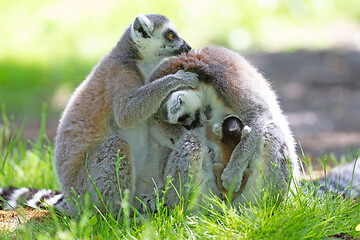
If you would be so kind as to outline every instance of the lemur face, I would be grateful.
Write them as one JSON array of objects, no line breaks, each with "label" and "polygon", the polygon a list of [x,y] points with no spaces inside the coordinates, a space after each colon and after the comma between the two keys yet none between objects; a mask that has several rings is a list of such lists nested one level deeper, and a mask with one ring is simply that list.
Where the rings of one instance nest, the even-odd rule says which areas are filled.
[{"label": "lemur face", "polygon": [[137,46],[140,54],[145,60],[161,59],[166,57],[179,55],[184,52],[188,52],[191,48],[183,39],[178,36],[177,30],[174,24],[169,20],[161,15],[162,20],[158,15],[138,15],[135,19],[131,26],[131,37]]},{"label": "lemur face", "polygon": [[204,112],[202,108],[202,104],[201,97],[198,91],[192,90],[181,90],[172,93],[166,101],[167,117],[168,122],[174,124],[179,123],[188,129],[193,129],[202,126],[202,124],[205,120]]},{"label": "lemur face", "polygon": [[173,23],[169,21],[169,22],[162,27],[157,33],[156,36],[160,43],[161,42],[159,54],[161,55],[168,56],[172,56],[181,54],[181,53],[190,51],[191,49],[190,45],[186,43],[183,39],[178,36],[177,30]]}]

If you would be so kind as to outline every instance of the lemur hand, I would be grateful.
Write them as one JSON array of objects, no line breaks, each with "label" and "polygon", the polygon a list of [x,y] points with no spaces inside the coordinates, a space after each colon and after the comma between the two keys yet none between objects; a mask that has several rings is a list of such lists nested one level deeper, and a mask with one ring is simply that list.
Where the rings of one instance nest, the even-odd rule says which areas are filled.
[{"label": "lemur hand", "polygon": [[197,87],[199,82],[198,75],[192,72],[187,72],[183,70],[180,70],[173,74],[173,76],[181,81],[184,81],[186,86],[193,88]]}]

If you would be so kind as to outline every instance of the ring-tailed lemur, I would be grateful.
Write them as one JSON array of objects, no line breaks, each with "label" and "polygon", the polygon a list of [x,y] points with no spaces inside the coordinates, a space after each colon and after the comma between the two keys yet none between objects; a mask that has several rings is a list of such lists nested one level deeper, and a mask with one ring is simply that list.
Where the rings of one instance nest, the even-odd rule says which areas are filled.
[{"label": "ring-tailed lemur", "polygon": [[[99,205],[100,209],[105,209],[88,176],[89,173],[100,192],[104,200],[114,214],[120,209],[120,190],[130,189],[131,199],[153,189],[142,181],[151,182],[152,177],[156,179],[159,174],[157,159],[152,159],[148,157],[149,134],[148,119],[155,113],[169,93],[181,87],[196,87],[198,83],[197,74],[181,71],[149,82],[149,77],[163,59],[189,51],[191,47],[178,35],[176,27],[169,19],[161,15],[151,14],[146,16],[139,14],[125,31],[118,43],[97,65],[75,91],[68,103],[60,121],[55,142],[55,165],[62,192],[65,196],[71,196],[74,189],[78,195],[83,195],[88,191],[92,192],[91,200]],[[70,214],[75,215],[73,206],[64,201],[57,203],[56,207]],[[116,165],[118,156],[125,156],[119,163],[119,177],[116,176]],[[15,193],[22,196],[24,189]]]},{"label": "ring-tailed lemur", "polygon": [[[276,95],[262,75],[242,57],[238,54],[223,48],[204,48],[198,52],[192,51],[177,58],[170,59],[162,64],[153,75],[153,79],[171,74],[179,70],[190,71],[198,75],[200,82],[199,86],[193,90],[183,89],[173,92],[164,102],[158,113],[158,117],[173,124],[179,123],[189,130],[184,135],[183,139],[168,159],[163,181],[164,185],[168,174],[178,182],[177,174],[186,179],[189,171],[189,165],[194,171],[194,178],[198,177],[197,181],[202,183],[201,189],[205,191],[209,188],[212,193],[216,193],[223,188],[228,191],[233,186],[232,190],[242,194],[235,194],[233,203],[244,203],[262,194],[265,186],[270,193],[280,197],[286,197],[289,186],[293,188],[295,181],[299,179],[299,172],[298,159],[295,148],[295,143],[288,123],[280,108]],[[231,140],[236,146],[231,150],[231,154],[222,166],[218,165],[219,154],[208,154],[209,150],[216,150],[216,145],[205,129],[212,129],[216,134],[217,125],[225,120],[230,115],[235,115],[242,124],[238,122],[238,130],[244,129],[242,123],[247,127],[246,136],[238,136]],[[221,167],[225,167],[221,174],[220,187],[214,186],[216,176],[213,172],[213,168],[209,167],[213,162],[216,172],[222,171]],[[167,204],[178,202],[178,196],[173,193],[167,193]],[[153,206],[155,195],[151,194],[142,198]],[[347,185],[351,182],[344,182],[340,184]],[[223,125],[222,130],[229,128]],[[220,151],[224,151],[224,147],[220,147]]]}]

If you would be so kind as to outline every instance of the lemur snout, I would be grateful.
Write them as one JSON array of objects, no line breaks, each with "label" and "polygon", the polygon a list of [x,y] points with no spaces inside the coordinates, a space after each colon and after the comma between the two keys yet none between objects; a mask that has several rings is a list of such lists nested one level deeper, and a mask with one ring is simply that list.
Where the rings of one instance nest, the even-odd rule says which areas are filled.
[{"label": "lemur snout", "polygon": [[179,52],[182,53],[186,53],[188,52],[192,49],[190,45],[184,41],[182,45],[180,47]]}]

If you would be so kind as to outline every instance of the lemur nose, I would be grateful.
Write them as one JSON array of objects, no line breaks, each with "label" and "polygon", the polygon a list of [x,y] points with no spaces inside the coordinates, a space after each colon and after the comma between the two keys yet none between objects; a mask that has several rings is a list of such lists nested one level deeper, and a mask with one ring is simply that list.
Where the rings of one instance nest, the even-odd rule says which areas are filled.
[{"label": "lemur nose", "polygon": [[184,42],[180,47],[180,51],[183,52],[187,53],[188,52],[191,50],[191,46],[187,43],[184,41]]}]

